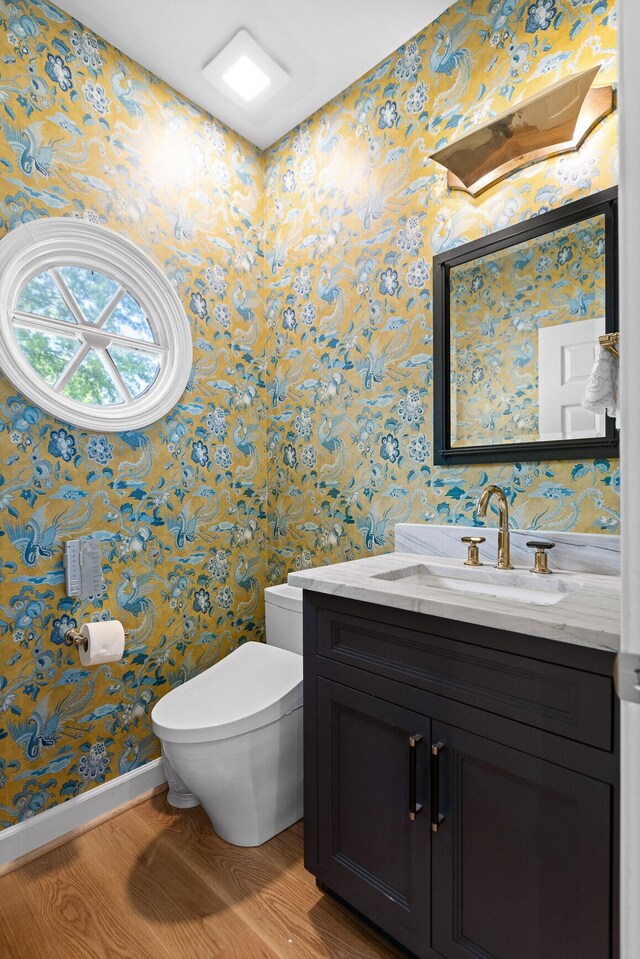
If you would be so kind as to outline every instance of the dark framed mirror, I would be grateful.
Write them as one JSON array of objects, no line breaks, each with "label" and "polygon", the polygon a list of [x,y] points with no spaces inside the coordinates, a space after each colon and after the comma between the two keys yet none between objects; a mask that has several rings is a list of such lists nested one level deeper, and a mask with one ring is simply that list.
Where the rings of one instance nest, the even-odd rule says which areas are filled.
[{"label": "dark framed mirror", "polygon": [[598,336],[618,330],[617,188],[611,188],[435,256],[433,262],[434,304],[434,456],[436,465],[607,457],[618,455],[618,435],[613,418],[588,412],[580,403],[598,348]]}]

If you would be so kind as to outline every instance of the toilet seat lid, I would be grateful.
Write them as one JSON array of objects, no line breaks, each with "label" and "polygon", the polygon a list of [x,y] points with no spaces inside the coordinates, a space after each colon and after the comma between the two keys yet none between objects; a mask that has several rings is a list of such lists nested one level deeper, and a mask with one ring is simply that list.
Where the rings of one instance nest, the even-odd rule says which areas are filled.
[{"label": "toilet seat lid", "polygon": [[226,739],[267,725],[279,719],[302,700],[302,656],[280,648],[251,641],[242,645],[223,659],[187,682],[169,692],[154,706],[151,716],[154,730],[159,737],[170,742],[202,742]]}]

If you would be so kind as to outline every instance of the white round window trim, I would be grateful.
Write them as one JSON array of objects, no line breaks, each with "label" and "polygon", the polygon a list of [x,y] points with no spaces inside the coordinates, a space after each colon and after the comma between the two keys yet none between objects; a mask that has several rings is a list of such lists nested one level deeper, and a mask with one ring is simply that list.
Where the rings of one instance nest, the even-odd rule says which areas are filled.
[{"label": "white round window trim", "polygon": [[[72,218],[52,217],[18,225],[0,241],[0,367],[12,384],[36,405],[63,421],[88,430],[116,432],[143,428],[160,419],[174,407],[186,388],[192,369],[192,342],[189,322],[178,296],[163,270],[136,244],[112,230]],[[161,348],[160,370],[151,386],[138,397],[117,405],[100,407],[82,403],[60,394],[40,379],[23,354],[16,339],[13,315],[23,290],[33,277],[48,270],[65,266],[82,267],[102,273],[121,285],[138,302],[152,328],[157,346]],[[144,350],[145,342],[140,340],[140,349]]]}]

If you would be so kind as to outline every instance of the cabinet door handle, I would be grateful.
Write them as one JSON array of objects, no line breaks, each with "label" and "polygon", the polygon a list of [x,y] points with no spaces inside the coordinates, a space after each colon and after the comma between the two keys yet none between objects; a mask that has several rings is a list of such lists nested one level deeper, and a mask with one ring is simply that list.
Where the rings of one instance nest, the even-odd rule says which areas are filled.
[{"label": "cabinet door handle", "polygon": [[443,822],[444,816],[439,813],[439,758],[440,754],[445,747],[445,743],[438,742],[431,745],[430,768],[430,778],[431,786],[430,795],[431,817],[431,828],[432,832],[437,832],[441,823]]},{"label": "cabinet door handle", "polygon": [[422,807],[417,801],[417,746],[422,740],[422,736],[418,734],[409,737],[409,820],[414,822]]}]

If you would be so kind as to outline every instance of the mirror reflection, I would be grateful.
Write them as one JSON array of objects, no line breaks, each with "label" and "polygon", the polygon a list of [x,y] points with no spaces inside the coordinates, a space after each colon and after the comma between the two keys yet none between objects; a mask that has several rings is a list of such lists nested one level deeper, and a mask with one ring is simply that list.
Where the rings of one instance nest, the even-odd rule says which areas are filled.
[{"label": "mirror reflection", "polygon": [[605,332],[606,296],[605,250],[605,217],[603,213],[450,268],[450,313],[451,447],[606,437],[605,415],[591,413],[581,406],[586,380],[593,366],[600,334]]}]

